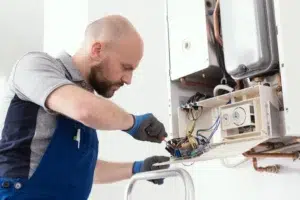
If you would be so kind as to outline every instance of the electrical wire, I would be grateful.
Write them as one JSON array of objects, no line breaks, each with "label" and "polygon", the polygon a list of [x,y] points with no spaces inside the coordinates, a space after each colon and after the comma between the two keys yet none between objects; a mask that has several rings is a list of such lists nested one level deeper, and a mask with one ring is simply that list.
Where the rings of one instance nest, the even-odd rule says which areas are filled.
[{"label": "electrical wire", "polygon": [[199,92],[197,92],[197,93],[189,98],[187,102],[189,104],[190,103],[194,103],[206,98],[206,95]]},{"label": "electrical wire", "polygon": [[220,90],[224,90],[230,93],[234,91],[234,88],[230,87],[226,85],[218,85],[214,88],[213,92],[214,96],[217,96],[218,95],[218,91]]},{"label": "electrical wire", "polygon": [[187,116],[190,121],[197,120],[199,119],[203,112],[203,108],[204,107],[200,106],[201,110],[199,112],[199,108],[193,108],[193,107],[189,109],[188,108],[187,115]]},{"label": "electrical wire", "polygon": [[249,158],[245,158],[242,160],[238,162],[233,164],[229,164],[229,163],[225,161],[228,159],[224,158],[222,159],[220,159],[223,165],[228,168],[233,168],[237,167],[242,164],[250,160]]},{"label": "electrical wire", "polygon": [[190,166],[194,165],[195,162],[192,162],[192,163],[188,165],[183,163],[181,164],[185,166]]},{"label": "electrical wire", "polygon": [[197,133],[200,132],[208,131],[212,129],[213,129],[220,119],[220,116],[218,116],[217,120],[215,122],[210,128],[206,129],[199,129],[198,128]]},{"label": "electrical wire", "polygon": [[[202,115],[203,111],[203,107],[201,105],[200,108],[202,110],[199,110],[199,106],[190,106],[192,107],[188,109],[184,109],[187,110],[187,117],[190,121],[197,120]],[[196,94],[190,97],[186,103],[187,104],[193,104],[201,100],[201,99],[205,99],[206,97],[206,95],[202,94],[199,92],[196,93]]]},{"label": "electrical wire", "polygon": [[211,139],[215,133],[217,131],[220,124],[220,119],[218,116],[218,123],[215,127],[213,131],[208,138],[209,143]]},{"label": "electrical wire", "polygon": [[[208,144],[209,144],[211,139],[215,133],[217,131],[220,124],[220,116],[218,116],[217,120],[215,122],[210,128],[206,129],[201,129],[197,130],[197,131],[196,135],[201,137],[205,138],[205,139],[207,143]],[[213,129],[211,133],[208,138],[207,138],[201,134],[200,133],[200,132],[207,131],[211,130],[212,129]]]},{"label": "electrical wire", "polygon": [[196,120],[193,120],[191,126],[190,124],[190,128],[187,129],[186,135],[189,142],[193,149],[196,149],[198,145],[197,145],[198,143],[196,139],[194,138],[192,134],[193,134],[196,123]]},{"label": "electrical wire", "polygon": [[[203,112],[203,108],[204,107],[200,106],[200,110],[199,112],[199,107],[192,107],[188,110],[187,114],[187,118],[191,121],[191,123],[190,127],[187,127],[187,129],[186,133],[187,139],[193,149],[196,149],[198,145],[198,141],[193,137],[193,133],[196,125],[196,121],[199,119]],[[200,100],[204,95],[198,92],[196,94],[189,98],[188,103],[194,103]],[[194,112],[198,113],[198,115],[196,114],[194,114]]]}]

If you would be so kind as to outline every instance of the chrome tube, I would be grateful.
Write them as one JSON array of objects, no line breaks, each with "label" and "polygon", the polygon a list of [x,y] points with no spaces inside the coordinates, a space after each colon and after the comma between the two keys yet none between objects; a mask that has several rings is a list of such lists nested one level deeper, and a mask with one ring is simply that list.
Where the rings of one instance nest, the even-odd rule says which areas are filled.
[{"label": "chrome tube", "polygon": [[184,184],[185,194],[185,200],[195,200],[195,193],[194,186],[192,178],[189,173],[185,170],[180,168],[172,168],[174,169],[170,169],[151,171],[149,172],[139,173],[133,176],[130,180],[128,185],[127,186],[125,194],[125,200],[133,200],[132,197],[132,192],[134,185],[137,181],[144,180],[149,180],[165,178],[172,177],[180,177],[182,180]]}]

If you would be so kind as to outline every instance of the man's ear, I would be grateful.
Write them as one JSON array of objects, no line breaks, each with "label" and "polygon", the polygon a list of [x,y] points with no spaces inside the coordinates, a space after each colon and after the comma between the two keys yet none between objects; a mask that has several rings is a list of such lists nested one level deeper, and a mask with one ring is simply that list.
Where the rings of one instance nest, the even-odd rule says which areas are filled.
[{"label": "man's ear", "polygon": [[103,47],[102,43],[98,42],[96,42],[92,45],[91,50],[91,57],[93,60],[97,60],[98,61],[102,59],[102,55]]}]

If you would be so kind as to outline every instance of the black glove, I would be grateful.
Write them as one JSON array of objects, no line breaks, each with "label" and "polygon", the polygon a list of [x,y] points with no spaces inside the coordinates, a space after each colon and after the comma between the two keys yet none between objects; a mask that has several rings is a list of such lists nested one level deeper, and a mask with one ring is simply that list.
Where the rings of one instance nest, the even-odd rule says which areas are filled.
[{"label": "black glove", "polygon": [[[170,158],[169,157],[161,156],[154,156],[148,158],[143,161],[138,161],[134,163],[133,168],[133,174],[139,173],[141,172],[145,172],[157,170],[165,169],[169,168],[169,165],[153,166],[153,164],[158,163],[166,162],[170,160]],[[155,184],[161,185],[164,183],[164,179],[156,179],[152,180],[147,180]]]},{"label": "black glove", "polygon": [[134,119],[134,124],[132,128],[125,131],[128,133],[136,139],[138,140],[145,141],[153,142],[157,143],[161,143],[168,135],[165,130],[165,128],[163,124],[155,117],[150,113],[148,113],[148,114],[136,116],[133,115]]}]

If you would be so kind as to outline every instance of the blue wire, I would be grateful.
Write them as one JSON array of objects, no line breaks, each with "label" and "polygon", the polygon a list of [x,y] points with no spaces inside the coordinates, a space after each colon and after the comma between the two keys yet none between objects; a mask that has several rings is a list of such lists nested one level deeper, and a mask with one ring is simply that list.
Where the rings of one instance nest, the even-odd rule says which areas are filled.
[{"label": "blue wire", "polygon": [[[216,125],[220,118],[220,116],[218,116],[217,120],[215,122],[211,127],[207,129],[203,129],[203,131],[207,131],[213,129],[215,125]],[[201,129],[200,131],[202,131]]]},{"label": "blue wire", "polygon": [[[219,126],[220,122],[220,116],[218,116],[218,117],[214,124],[208,129],[203,130],[204,131],[207,131],[213,129],[212,133],[210,135],[207,139],[209,142],[210,140],[214,134],[217,130]],[[200,133],[202,130],[199,130],[197,131],[197,135],[199,131]]]},{"label": "blue wire", "polygon": [[[217,130],[220,124],[220,115],[217,119],[217,120],[213,126],[211,128],[218,122],[217,126],[215,127],[211,134],[208,138],[208,140],[209,142]],[[231,104],[231,100],[228,100],[230,101],[226,104]]]},{"label": "blue wire", "polygon": [[208,138],[208,141],[210,141],[213,136],[218,129],[218,128],[220,124],[220,120],[219,119],[221,118],[218,117],[218,121],[217,119],[218,123],[217,126],[216,126]]},{"label": "blue wire", "polygon": [[[220,124],[221,123],[220,116],[218,116],[217,120],[215,122],[210,128],[206,129],[198,130],[197,133],[198,135],[198,132],[205,131],[207,131],[213,129],[212,134],[211,132],[210,136],[206,139],[210,142],[211,139],[215,133],[217,131]],[[231,100],[230,99],[228,103],[227,101],[227,104],[231,104]]]}]

